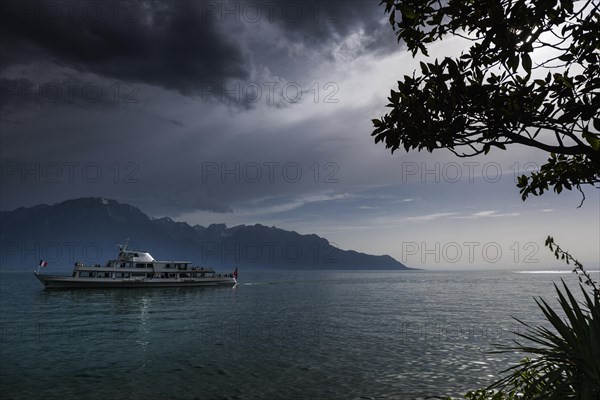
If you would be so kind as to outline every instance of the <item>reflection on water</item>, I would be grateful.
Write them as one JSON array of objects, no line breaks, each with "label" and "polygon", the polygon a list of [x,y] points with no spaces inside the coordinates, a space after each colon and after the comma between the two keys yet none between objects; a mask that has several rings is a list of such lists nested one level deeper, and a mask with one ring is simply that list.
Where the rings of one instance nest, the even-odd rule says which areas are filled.
[{"label": "reflection on water", "polygon": [[140,302],[139,327],[137,333],[137,338],[136,343],[141,345],[143,351],[146,352],[146,347],[149,343],[149,329],[146,325],[149,316],[148,309],[151,303],[150,297],[146,295],[147,296],[142,297]]},{"label": "reflection on water", "polygon": [[323,272],[246,273],[237,288],[177,288],[44,291],[30,273],[0,273],[0,393],[7,398],[70,398],[84,392],[89,399],[206,398],[334,398],[382,397],[409,398],[455,394],[489,383],[503,369],[520,357],[512,354],[490,354],[494,343],[510,342],[517,328],[511,315],[535,323],[540,320],[532,295],[554,298],[551,282],[562,278],[575,284],[575,276],[551,274],[516,274],[508,272],[434,272],[403,273]]}]

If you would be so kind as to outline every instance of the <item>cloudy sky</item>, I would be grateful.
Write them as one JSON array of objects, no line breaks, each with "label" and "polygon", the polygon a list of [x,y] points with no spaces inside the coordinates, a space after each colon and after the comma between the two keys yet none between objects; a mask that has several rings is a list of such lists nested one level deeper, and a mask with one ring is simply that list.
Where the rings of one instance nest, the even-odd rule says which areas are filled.
[{"label": "cloudy sky", "polygon": [[[544,152],[523,147],[493,152],[484,158],[456,159],[448,152],[391,154],[371,139],[371,119],[385,114],[388,92],[404,74],[411,74],[418,63],[397,42],[378,0],[308,1],[157,1],[1,1],[0,6],[0,64],[1,82],[0,156],[2,161],[0,207],[5,210],[79,197],[102,196],[135,205],[153,217],[166,216],[193,224],[262,224],[324,236],[341,248],[376,254],[389,254],[410,266],[430,268],[554,268],[561,266],[542,245],[548,233],[588,265],[596,269],[600,259],[600,192],[587,187],[585,204],[579,209],[579,193],[549,194],[522,202],[514,182],[517,172],[534,168],[545,160]],[[431,57],[459,54],[465,43],[453,38],[430,49]]]}]

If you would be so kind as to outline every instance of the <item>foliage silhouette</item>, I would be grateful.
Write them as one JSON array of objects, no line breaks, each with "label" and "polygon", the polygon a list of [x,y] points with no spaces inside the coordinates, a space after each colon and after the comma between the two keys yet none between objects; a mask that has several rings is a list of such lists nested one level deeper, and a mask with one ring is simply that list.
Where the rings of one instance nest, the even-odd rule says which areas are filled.
[{"label": "foliage silhouette", "polygon": [[482,1],[438,0],[382,0],[391,24],[397,34],[398,41],[403,41],[414,56],[418,53],[428,56],[427,46],[445,40],[448,35],[464,38],[471,46],[458,57],[420,63],[420,73],[415,72],[399,81],[397,90],[391,90],[388,107],[392,110],[380,119],[373,119],[375,143],[384,142],[387,149],[424,150],[447,149],[462,158],[488,153],[493,148],[504,150],[513,143],[537,148],[549,153],[549,159],[539,170],[519,177],[517,185],[524,201],[529,195],[541,195],[551,187],[558,193],[575,188],[583,194],[581,185],[597,186],[600,181],[600,37],[600,5],[597,1],[549,0],[486,0]]}]

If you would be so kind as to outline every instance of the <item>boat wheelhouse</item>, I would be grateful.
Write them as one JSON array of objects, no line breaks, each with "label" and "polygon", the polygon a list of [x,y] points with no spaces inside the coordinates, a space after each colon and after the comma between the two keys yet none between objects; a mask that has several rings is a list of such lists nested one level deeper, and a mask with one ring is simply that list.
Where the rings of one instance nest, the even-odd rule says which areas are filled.
[{"label": "boat wheelhouse", "polygon": [[40,274],[38,269],[34,274],[46,288],[74,288],[135,287],[171,287],[194,286],[232,286],[237,284],[237,269],[231,274],[218,274],[212,268],[199,266],[192,266],[190,261],[157,261],[148,252],[127,250],[127,243],[123,246],[119,246],[118,259],[110,260],[103,266],[99,264],[91,265],[86,265],[76,262],[71,276],[51,275]]}]

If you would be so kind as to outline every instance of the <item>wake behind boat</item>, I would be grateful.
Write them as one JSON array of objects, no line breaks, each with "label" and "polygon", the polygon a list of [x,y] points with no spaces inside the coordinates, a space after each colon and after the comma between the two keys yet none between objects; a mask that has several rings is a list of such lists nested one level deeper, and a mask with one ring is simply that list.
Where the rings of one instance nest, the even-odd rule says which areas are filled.
[{"label": "wake behind boat", "polygon": [[[109,260],[104,267],[98,264],[87,266],[77,262],[71,276],[39,274],[39,269],[33,273],[46,288],[130,288],[153,287],[218,286],[232,286],[237,284],[237,269],[231,274],[217,274],[212,268],[191,266],[191,261],[156,261],[148,252],[134,251],[128,251],[127,243],[123,246],[119,246],[119,254],[117,260]],[[41,261],[39,266],[44,266],[48,263]]]}]

